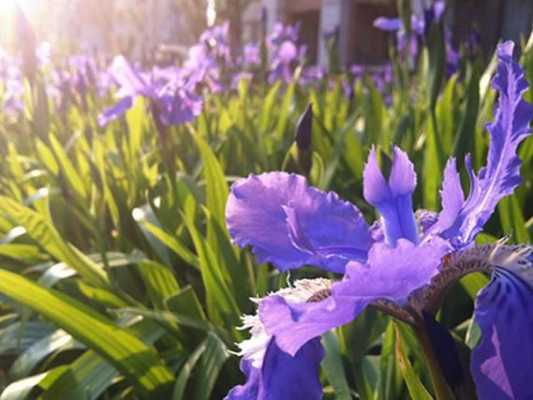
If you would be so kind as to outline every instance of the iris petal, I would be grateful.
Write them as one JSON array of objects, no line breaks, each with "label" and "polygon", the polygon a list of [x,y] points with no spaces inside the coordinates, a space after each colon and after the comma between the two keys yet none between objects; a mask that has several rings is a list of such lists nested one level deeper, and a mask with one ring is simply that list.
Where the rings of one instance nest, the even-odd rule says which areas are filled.
[{"label": "iris petal", "polygon": [[430,241],[418,246],[404,239],[400,239],[396,247],[392,248],[383,243],[374,244],[369,254],[368,263],[364,265],[357,262],[351,262],[346,268],[344,280],[332,285],[329,297],[317,302],[312,301],[294,303],[281,296],[270,296],[260,302],[259,315],[267,332],[275,337],[280,348],[290,354],[294,354],[308,341],[334,328],[352,321],[371,303],[376,300],[386,299],[401,304],[405,303],[410,295],[417,289],[429,283],[438,272],[442,257],[449,251],[449,243],[439,238]]},{"label": "iris petal", "polygon": [[266,298],[260,303],[259,314],[265,328],[269,334],[275,336],[278,344],[282,350],[292,355],[296,354],[300,348],[313,339],[332,329],[350,322],[367,306],[372,299],[350,297],[346,298],[331,296],[321,301],[293,304],[280,296],[271,296]]},{"label": "iris petal", "polygon": [[481,339],[478,345],[473,351],[471,369],[480,399],[528,399],[533,398],[533,371],[530,367],[533,353],[533,290],[530,283],[525,280],[519,274],[503,269],[498,269],[489,285],[481,291],[477,298],[475,313],[475,320],[481,331]]},{"label": "iris petal", "polygon": [[260,395],[259,399],[286,400],[313,400],[322,398],[322,388],[319,379],[319,372],[320,364],[324,356],[324,351],[318,338],[307,343],[293,357],[281,350],[277,345],[275,340],[272,341],[267,349],[263,365],[261,370],[263,378],[263,389]]},{"label": "iris petal", "polygon": [[449,244],[444,240],[436,237],[431,240],[417,246],[411,242],[404,239],[399,240],[396,247],[391,247],[383,243],[375,243],[369,253],[367,265],[363,265],[354,262],[348,265],[344,280],[338,284],[333,285],[332,291],[334,296],[347,297],[359,297],[377,299],[386,299],[403,305],[415,290],[429,284],[431,280],[439,271],[442,259],[450,250]]},{"label": "iris petal", "polygon": [[520,65],[513,61],[512,55],[514,46],[512,42],[507,42],[500,45],[497,52],[499,61],[497,72],[491,85],[500,93],[494,121],[487,126],[491,140],[486,166],[476,175],[470,165],[470,159],[467,157],[467,167],[470,177],[470,192],[466,201],[461,201],[463,195],[454,161],[450,162],[447,167],[442,191],[443,207],[439,220],[432,231],[450,239],[454,238],[459,247],[468,245],[481,230],[494,211],[498,202],[504,197],[511,194],[520,182],[520,160],[517,155],[518,146],[530,133],[529,125],[533,117],[533,106],[522,100],[522,96],[529,87]]},{"label": "iris petal", "polygon": [[133,103],[133,97],[128,96],[119,100],[116,104],[105,110],[98,116],[98,124],[102,127],[106,125],[110,122],[118,118],[123,115],[126,111],[132,107]]},{"label": "iris petal", "polygon": [[398,18],[392,18],[380,17],[373,21],[374,28],[375,27],[381,30],[388,31],[397,31],[401,29],[403,25],[402,24],[401,20]]},{"label": "iris petal", "polygon": [[236,386],[232,389],[230,391],[225,398],[225,400],[258,400],[258,394],[261,383],[261,378],[260,369],[252,367],[252,362],[243,358],[241,361],[240,366],[241,371],[245,374],[246,380],[245,384]]},{"label": "iris petal", "polygon": [[271,262],[282,271],[300,267],[306,264],[316,265],[335,272],[343,272],[347,262],[353,259],[364,260],[371,243],[369,228],[358,209],[349,203],[342,201],[335,193],[325,193],[308,186],[304,177],[280,172],[251,176],[233,184],[226,208],[226,219],[229,232],[235,242],[241,246],[251,245],[260,262]]},{"label": "iris petal", "polygon": [[256,369],[246,360],[241,361],[241,369],[247,377],[247,382],[243,385],[237,386],[228,393],[226,400],[318,400],[322,398],[322,388],[319,378],[320,364],[324,356],[324,351],[319,339],[312,340],[304,346],[293,356],[282,351],[277,345],[273,338],[268,345],[262,367]]},{"label": "iris petal", "polygon": [[404,238],[414,243],[418,243],[418,236],[416,222],[412,204],[412,195],[416,186],[416,174],[413,167],[406,154],[395,146],[391,172],[388,183],[379,168],[375,149],[371,150],[364,172],[364,198],[372,205],[378,209],[383,219],[385,237],[388,244],[394,246],[399,238]]},{"label": "iris petal", "polygon": [[139,73],[135,71],[124,56],[120,55],[115,57],[109,69],[109,71],[114,80],[120,85],[120,97],[127,96],[146,95],[147,84]]}]

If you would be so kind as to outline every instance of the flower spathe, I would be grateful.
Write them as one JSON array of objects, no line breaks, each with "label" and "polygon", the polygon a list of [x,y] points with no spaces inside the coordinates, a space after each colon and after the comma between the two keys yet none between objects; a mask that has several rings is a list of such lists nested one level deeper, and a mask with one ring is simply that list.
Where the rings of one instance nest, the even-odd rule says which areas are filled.
[{"label": "flower spathe", "polygon": [[[500,94],[494,122],[488,126],[491,142],[486,165],[476,175],[467,158],[466,166],[471,182],[469,194],[465,198],[454,158],[448,162],[441,191],[442,211],[437,215],[423,211],[414,214],[412,198],[416,185],[416,173],[406,154],[398,148],[393,149],[391,172],[386,178],[378,167],[375,150],[371,150],[363,175],[364,199],[379,211],[381,217],[371,230],[357,208],[332,193],[325,193],[308,185],[304,177],[277,172],[248,177],[233,184],[226,211],[228,229],[235,243],[241,246],[250,245],[260,262],[271,262],[282,271],[311,264],[331,272],[343,273],[343,277],[325,290],[319,290],[305,301],[293,301],[282,294],[275,293],[260,300],[257,320],[262,326],[258,337],[252,328],[252,340],[262,337],[263,343],[260,352],[267,353],[273,344],[289,358],[278,357],[279,362],[298,363],[300,352],[306,353],[307,346],[329,330],[352,321],[369,305],[387,303],[406,314],[405,321],[419,318],[434,306],[435,300],[450,281],[470,272],[483,270],[492,274],[493,280],[479,295],[474,316],[481,329],[481,342],[473,351],[471,368],[480,398],[528,398],[531,390],[526,388],[533,377],[533,372],[510,361],[513,354],[522,352],[524,361],[533,359],[533,339],[523,346],[515,334],[519,330],[530,335],[533,324],[531,311],[533,303],[533,259],[530,248],[519,249],[501,244],[478,249],[472,242],[493,213],[499,200],[512,193],[520,181],[517,147],[529,134],[529,124],[533,116],[533,108],[521,98],[528,86],[521,68],[512,58],[513,44],[508,42],[498,46],[498,69],[492,85]],[[247,362],[254,363],[251,353],[243,352],[243,369],[248,372],[248,379],[262,379],[262,395],[235,398],[294,398],[289,393],[268,397],[269,388],[264,382],[266,364],[261,363],[261,374],[250,370]],[[301,374],[318,371],[318,364],[310,365],[311,356]],[[290,370],[290,375],[299,374],[299,369]]]}]

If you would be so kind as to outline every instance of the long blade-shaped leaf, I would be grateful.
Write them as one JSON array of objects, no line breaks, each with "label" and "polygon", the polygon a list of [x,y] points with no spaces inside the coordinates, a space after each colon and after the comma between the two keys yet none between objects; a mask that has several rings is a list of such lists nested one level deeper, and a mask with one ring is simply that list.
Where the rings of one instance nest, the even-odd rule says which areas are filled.
[{"label": "long blade-shaped leaf", "polygon": [[139,339],[124,329],[117,327],[115,323],[91,309],[86,305],[72,298],[52,289],[46,289],[16,274],[6,271],[0,271],[0,292],[29,307],[56,324],[78,340],[94,350],[107,360],[133,382],[144,395],[149,396],[158,394],[162,395],[173,380],[173,375],[163,364],[154,351]]},{"label": "long blade-shaped leaf", "polygon": [[99,266],[73,246],[63,240],[59,233],[48,219],[41,214],[20,204],[13,200],[2,196],[0,199],[0,211],[4,212],[8,215],[17,223],[23,226],[26,230],[29,236],[45,249],[48,253],[59,260],[64,262],[77,271],[79,274],[90,282],[98,286],[108,286],[108,277],[105,271]]}]

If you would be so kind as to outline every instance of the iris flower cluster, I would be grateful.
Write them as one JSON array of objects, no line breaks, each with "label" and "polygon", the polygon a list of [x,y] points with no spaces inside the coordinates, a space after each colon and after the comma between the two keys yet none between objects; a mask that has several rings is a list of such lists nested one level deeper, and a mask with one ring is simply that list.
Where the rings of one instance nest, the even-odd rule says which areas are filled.
[{"label": "iris flower cluster", "polygon": [[273,32],[269,35],[267,43],[270,54],[271,61],[269,79],[270,83],[280,80],[287,82],[291,82],[293,75],[294,66],[302,63],[306,53],[306,47],[298,44],[299,25],[284,25],[279,23],[274,26]]},{"label": "iris flower cluster", "polygon": [[521,99],[528,86],[521,68],[513,59],[513,42],[506,42],[497,47],[498,67],[491,85],[500,95],[493,120],[487,127],[491,139],[486,165],[475,174],[468,155],[464,164],[471,182],[468,196],[464,194],[455,158],[450,158],[445,169],[441,192],[442,208],[438,213],[423,210],[413,211],[412,196],[416,186],[416,172],[406,153],[395,146],[389,175],[385,176],[379,168],[375,149],[371,150],[364,171],[364,199],[380,213],[380,218],[370,227],[358,209],[331,192],[326,193],[308,185],[304,177],[280,172],[252,175],[235,183],[232,187],[226,210],[227,227],[235,243],[242,247],[250,245],[260,263],[270,262],[282,272],[310,264],[343,276],[340,280],[306,279],[258,300],[258,314],[243,317],[244,326],[250,329],[251,337],[240,344],[241,369],[246,376],[246,383],[232,389],[226,397],[230,400],[257,399],[320,399],[322,395],[319,372],[324,351],[319,338],[327,331],[351,322],[369,306],[375,306],[412,325],[437,309],[447,286],[466,274],[481,271],[491,273],[492,281],[477,295],[474,317],[482,336],[472,353],[471,371],[479,397],[484,399],[533,398],[533,372],[529,366],[533,357],[533,248],[527,245],[511,246],[501,242],[481,246],[474,242],[502,198],[511,194],[520,183],[520,161],[517,155],[518,146],[530,133],[530,122],[533,117],[533,107]]},{"label": "iris flower cluster", "polygon": [[[396,33],[396,46],[399,54],[409,57],[414,63],[420,51],[419,41],[423,41],[427,40],[432,24],[441,22],[444,16],[445,10],[445,2],[442,0],[436,0],[428,7],[424,7],[422,16],[412,14],[410,21],[410,30],[408,30],[403,21],[399,18],[378,17],[374,22],[374,26],[383,31]],[[456,48],[452,42],[452,35],[448,28],[444,28],[444,35],[448,74],[450,75],[457,71],[460,59],[460,55]]]},{"label": "iris flower cluster", "polygon": [[201,98],[195,95],[183,81],[178,69],[172,68],[163,70],[155,68],[148,73],[142,73],[137,70],[122,56],[116,56],[109,70],[112,77],[119,86],[119,90],[117,94],[118,100],[116,104],[105,110],[99,115],[98,122],[102,126],[121,116],[132,107],[136,97],[141,96],[148,99],[157,122],[166,125],[180,124],[191,121],[201,113],[203,103]]}]

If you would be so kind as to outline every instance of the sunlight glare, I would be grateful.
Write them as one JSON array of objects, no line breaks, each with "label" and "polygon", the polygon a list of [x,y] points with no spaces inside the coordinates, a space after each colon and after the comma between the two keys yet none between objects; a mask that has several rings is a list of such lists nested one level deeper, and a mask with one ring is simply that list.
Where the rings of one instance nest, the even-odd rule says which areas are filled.
[{"label": "sunlight glare", "polygon": [[19,5],[24,12],[31,12],[38,4],[38,0],[0,0],[0,16],[12,16],[15,10],[16,5]]},{"label": "sunlight glare", "polygon": [[208,26],[213,26],[216,20],[216,10],[215,1],[213,0],[208,0],[206,13],[207,21]]}]

